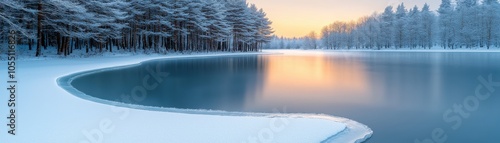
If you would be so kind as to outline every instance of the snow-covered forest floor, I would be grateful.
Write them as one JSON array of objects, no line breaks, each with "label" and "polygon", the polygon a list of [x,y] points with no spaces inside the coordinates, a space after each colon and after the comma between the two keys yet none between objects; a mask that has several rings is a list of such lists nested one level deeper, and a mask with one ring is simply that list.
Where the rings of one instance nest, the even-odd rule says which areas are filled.
[{"label": "snow-covered forest floor", "polygon": [[[29,50],[28,45],[16,45],[16,56],[19,58],[15,59],[19,61],[32,60],[37,60],[60,59],[73,59],[88,58],[111,57],[136,56],[165,56],[188,55],[199,55],[212,54],[235,53],[244,53],[237,51],[233,52],[227,51],[209,51],[211,52],[203,51],[187,51],[183,52],[169,51],[165,51],[155,52],[151,50],[138,50],[135,52],[131,52],[127,50],[113,50],[113,52],[105,51],[101,52],[97,51],[90,51],[86,53],[85,49],[74,49],[72,54],[66,56],[57,54],[57,49],[54,47],[49,47],[45,50],[42,49],[43,53],[40,57],[35,57],[36,49]],[[7,54],[0,54],[0,60],[3,61],[7,60]],[[8,53],[7,48],[0,48],[0,53]],[[1,47],[7,47],[7,44],[0,44]]]}]

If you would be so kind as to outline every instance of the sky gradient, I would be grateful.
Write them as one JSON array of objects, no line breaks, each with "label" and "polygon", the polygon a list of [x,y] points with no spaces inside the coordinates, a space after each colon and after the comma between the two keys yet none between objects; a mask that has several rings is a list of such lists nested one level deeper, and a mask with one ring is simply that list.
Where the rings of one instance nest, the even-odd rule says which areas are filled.
[{"label": "sky gradient", "polygon": [[420,8],[426,3],[430,4],[431,10],[436,10],[439,6],[442,0],[246,0],[250,3],[256,4],[256,7],[263,8],[267,15],[273,22],[272,28],[273,27],[276,35],[288,37],[301,37],[307,35],[309,32],[314,31],[318,32],[325,26],[336,21],[345,21],[356,20],[361,17],[370,15],[376,12],[382,12],[386,6],[391,5],[396,6],[401,3],[404,2],[407,9],[416,5]]}]

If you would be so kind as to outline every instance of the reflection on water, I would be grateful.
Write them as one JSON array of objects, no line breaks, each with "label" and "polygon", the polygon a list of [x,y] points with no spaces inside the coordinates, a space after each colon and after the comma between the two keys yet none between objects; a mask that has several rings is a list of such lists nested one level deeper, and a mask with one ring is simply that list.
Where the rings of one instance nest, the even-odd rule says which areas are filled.
[{"label": "reflection on water", "polygon": [[250,103],[256,105],[251,105],[246,108],[267,106],[268,107],[291,104],[304,106],[306,108],[312,104],[323,103],[333,101],[337,104],[350,104],[364,102],[366,103],[374,100],[369,93],[368,79],[365,72],[363,63],[346,58],[341,57],[317,55],[318,56],[268,56],[260,57],[259,60],[267,64],[264,73],[263,85],[257,90],[262,93],[257,95],[258,100]]},{"label": "reflection on water", "polygon": [[[276,108],[285,108],[290,113],[321,113],[350,118],[365,124],[374,130],[374,136],[367,142],[393,142],[397,143],[412,142],[416,139],[430,138],[433,128],[442,128],[447,132],[448,142],[481,142],[485,143],[496,142],[496,133],[500,132],[500,111],[500,98],[496,92],[491,99],[481,102],[480,108],[464,121],[460,129],[452,131],[450,123],[443,121],[443,113],[458,103],[462,103],[467,96],[474,94],[478,76],[492,75],[500,82],[500,53],[415,53],[393,52],[330,52],[332,53],[238,56],[163,60],[147,62],[139,66],[90,74],[74,80],[71,85],[85,93],[103,99],[152,106],[197,109],[208,109],[253,112],[271,112]],[[170,74],[158,87],[147,91],[147,98],[141,101],[127,100],[133,88],[143,84],[143,78],[148,75],[147,67],[157,67]]]}]

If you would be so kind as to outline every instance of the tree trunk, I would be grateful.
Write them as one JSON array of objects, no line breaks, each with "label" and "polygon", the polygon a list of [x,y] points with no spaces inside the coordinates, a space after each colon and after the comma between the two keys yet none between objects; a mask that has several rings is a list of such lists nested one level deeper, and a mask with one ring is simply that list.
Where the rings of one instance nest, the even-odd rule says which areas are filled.
[{"label": "tree trunk", "polygon": [[42,24],[41,26],[42,15],[41,10],[42,12],[42,1],[40,0],[38,4],[37,21],[37,44],[36,55],[34,56],[39,57],[41,54],[41,37],[42,35],[41,30]]}]

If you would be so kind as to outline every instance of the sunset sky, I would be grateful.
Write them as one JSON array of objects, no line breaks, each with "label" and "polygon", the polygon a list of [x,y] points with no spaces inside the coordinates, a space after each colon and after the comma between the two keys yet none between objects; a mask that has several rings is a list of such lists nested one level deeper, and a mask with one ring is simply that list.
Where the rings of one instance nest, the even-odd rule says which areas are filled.
[{"label": "sunset sky", "polygon": [[273,26],[276,35],[288,37],[300,37],[308,34],[309,32],[314,31],[319,32],[323,26],[325,26],[336,21],[345,21],[356,20],[361,17],[370,15],[376,12],[382,12],[386,6],[391,5],[396,6],[402,2],[404,2],[407,9],[416,5],[420,8],[426,3],[430,4],[431,10],[436,10],[439,6],[442,0],[246,0],[250,3],[256,4],[258,8],[263,8],[266,12],[268,16],[273,22]]}]

